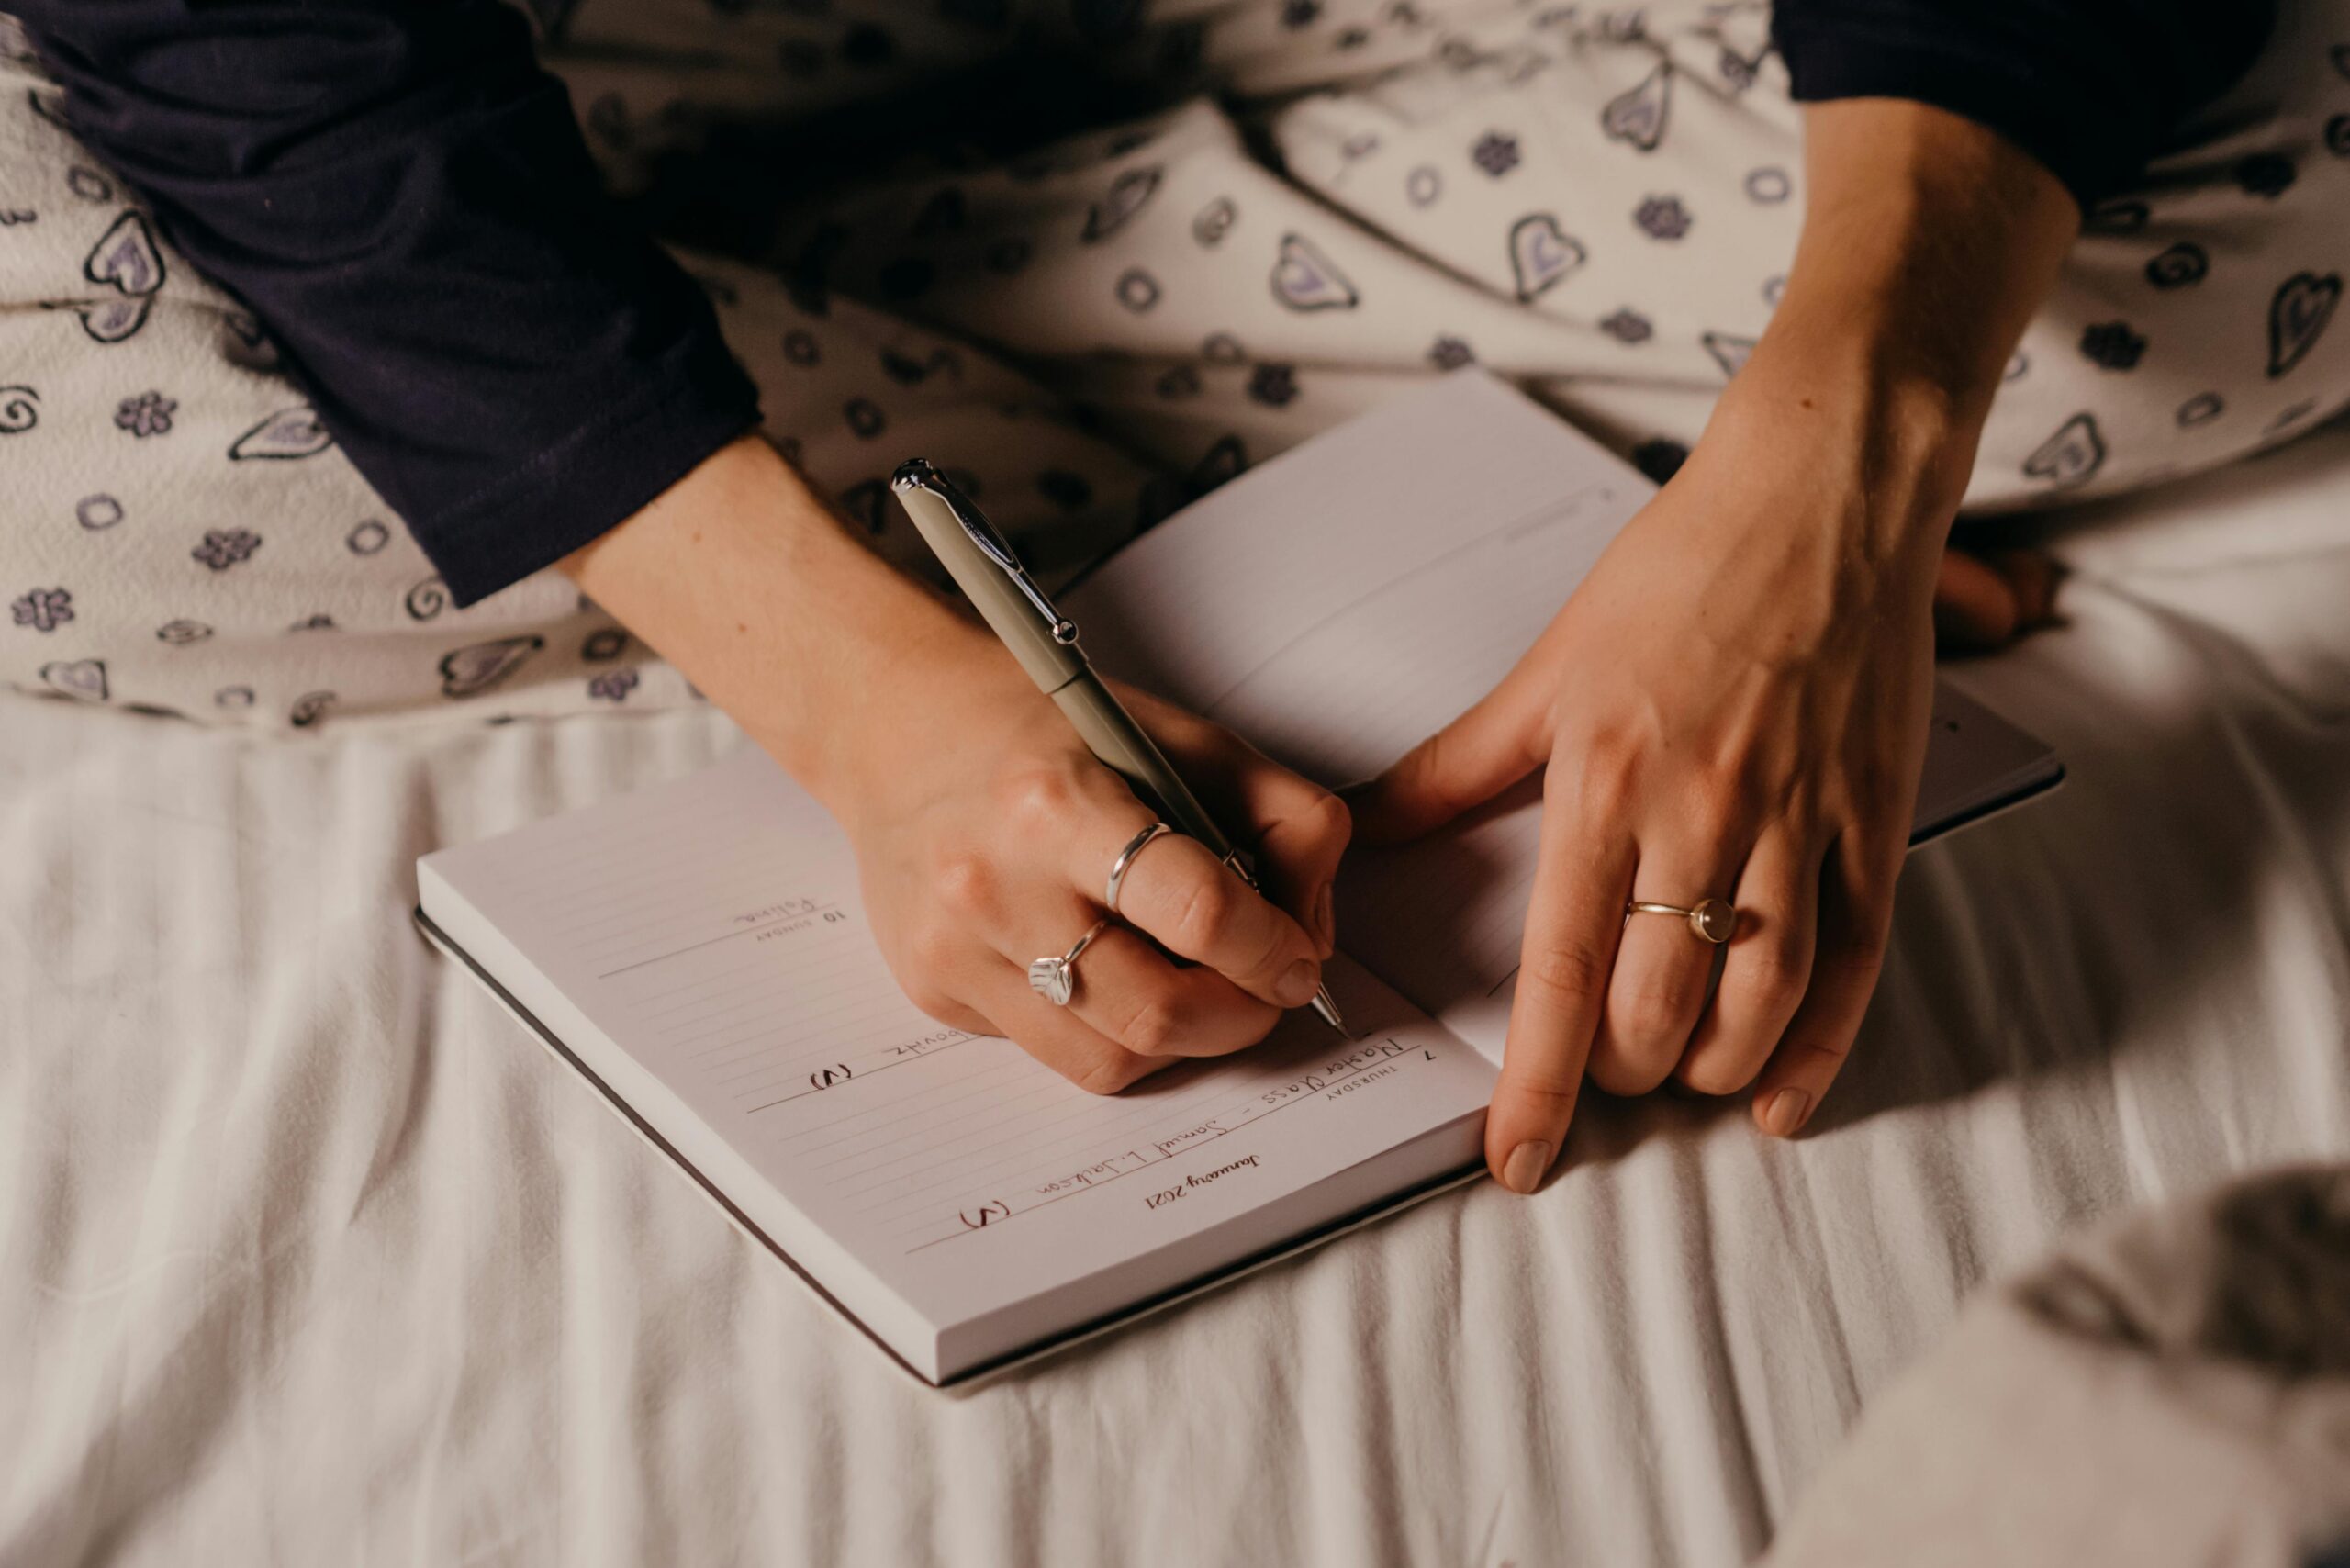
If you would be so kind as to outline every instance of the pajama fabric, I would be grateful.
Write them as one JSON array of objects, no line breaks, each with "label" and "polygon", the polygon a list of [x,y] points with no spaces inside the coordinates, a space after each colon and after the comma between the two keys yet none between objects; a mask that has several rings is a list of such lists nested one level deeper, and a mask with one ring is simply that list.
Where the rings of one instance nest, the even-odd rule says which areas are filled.
[{"label": "pajama fabric", "polygon": [[[1475,360],[1512,378],[1660,476],[1671,472],[1770,319],[1803,207],[1797,111],[1762,6],[1685,3],[1613,10],[1480,0],[1164,0],[1092,47],[1103,80],[1148,105],[1172,83],[1212,91],[1006,159],[881,148],[792,196],[735,257],[684,256],[760,395],[767,433],[892,559],[927,565],[883,483],[899,460],[921,454],[948,468],[1048,570],[1068,572],[1218,481],[1437,371]],[[272,726],[453,711],[490,717],[691,701],[687,683],[550,571],[461,609],[429,560],[333,442],[255,319],[166,246],[119,176],[75,142],[28,48],[0,35],[0,682],[62,696]],[[2139,182],[2093,209],[2060,285],[2011,361],[1967,496],[1971,511],[2012,510],[2143,486],[2287,440],[2350,402],[2350,332],[2334,324],[2350,245],[2350,0],[2287,5],[2259,60]],[[550,17],[543,45],[614,187],[646,199],[744,167],[745,127],[835,115],[979,65],[954,7],[842,1],[818,14],[679,0],[588,0]]]},{"label": "pajama fabric", "polygon": [[411,532],[461,607],[556,561],[627,518],[756,420],[756,392],[732,359],[702,293],[604,188],[561,83],[539,66],[530,23],[499,0],[241,0],[196,6],[181,0],[13,0],[57,89],[62,116],[84,146],[149,204],[156,233],[265,324],[330,437]]}]

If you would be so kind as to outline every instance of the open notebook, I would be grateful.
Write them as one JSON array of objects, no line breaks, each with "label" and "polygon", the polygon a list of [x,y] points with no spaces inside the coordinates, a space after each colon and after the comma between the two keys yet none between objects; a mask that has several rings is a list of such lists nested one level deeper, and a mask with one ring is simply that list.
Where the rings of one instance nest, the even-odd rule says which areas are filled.
[{"label": "open notebook", "polygon": [[[1124,1318],[1409,1201],[1475,1167],[1516,967],[1538,802],[1517,797],[1424,846],[1352,861],[1340,884],[1341,946],[1327,978],[1358,1038],[1343,1041],[1303,1011],[1251,1052],[1171,1070],[1113,1099],[1085,1095],[1006,1042],[939,1025],[903,999],[867,934],[853,857],[835,823],[762,755],[748,752],[703,773],[420,861],[420,921],[737,1220],[921,1377],[945,1383]],[[1463,372],[1393,403],[1244,476],[1136,543],[1063,601],[1099,662],[1184,700],[1326,780],[1365,776],[1472,700],[1502,674],[1651,487],[1611,455],[1488,377]],[[1942,693],[1918,824],[1922,837],[2023,798],[2060,776],[2048,749],[1953,693]]]}]

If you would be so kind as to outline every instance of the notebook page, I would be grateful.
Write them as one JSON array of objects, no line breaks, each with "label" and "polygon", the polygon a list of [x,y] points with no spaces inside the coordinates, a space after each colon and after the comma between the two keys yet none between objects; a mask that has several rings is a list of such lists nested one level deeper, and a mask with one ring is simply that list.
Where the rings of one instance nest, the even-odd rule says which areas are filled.
[{"label": "notebook page", "polygon": [[[1289,765],[1334,785],[1372,775],[1483,695],[1505,675],[1655,487],[1602,447],[1486,374],[1465,369],[1371,411],[1236,479],[1123,550],[1061,603],[1097,664],[1223,722]],[[1497,1057],[1503,1044],[1539,837],[1539,785],[1531,780],[1439,837],[1396,851],[1351,851],[1340,879],[1340,944],[1456,1033]],[[1964,814],[2053,759],[2042,745],[1942,689],[1919,809],[1921,824]]]},{"label": "notebook page", "polygon": [[[1085,1094],[1009,1043],[941,1025],[906,1002],[872,942],[849,847],[827,814],[756,751],[685,780],[427,857],[420,873],[428,916],[472,918],[467,952],[505,945],[497,978],[562,1035],[572,1048],[698,1165],[722,1158],[680,1124],[698,1122],[789,1208],[754,1216],[844,1300],[855,1295],[820,1264],[835,1247],[934,1330],[982,1317],[1182,1241],[1483,1108],[1491,1069],[1383,985],[1340,960],[1329,980],[1361,1038],[1348,1042],[1301,1011],[1255,1051],[1170,1070],[1114,1099]],[[1093,1316],[1123,1305],[1114,1276],[1090,1300]],[[757,1198],[720,1182],[747,1213]]]}]

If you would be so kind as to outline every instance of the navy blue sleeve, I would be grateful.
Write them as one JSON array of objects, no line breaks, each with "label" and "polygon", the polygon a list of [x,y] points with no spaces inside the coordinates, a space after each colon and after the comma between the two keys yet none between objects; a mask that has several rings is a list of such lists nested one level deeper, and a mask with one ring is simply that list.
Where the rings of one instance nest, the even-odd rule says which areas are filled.
[{"label": "navy blue sleeve", "polygon": [[1776,0],[1773,30],[1799,102],[1883,96],[1923,102],[1959,114],[2002,134],[2047,166],[2087,209],[2124,185],[2166,145],[2186,116],[2232,84],[2251,63],[2274,24],[2277,0]]},{"label": "navy blue sleeve", "polygon": [[536,67],[526,21],[493,0],[12,0],[46,64],[63,85],[73,129],[149,200],[165,234],[198,271],[241,297],[272,332],[341,449],[404,520],[463,605],[565,556],[628,516],[756,420],[756,392],[727,352],[703,294],[604,194],[560,84]]}]

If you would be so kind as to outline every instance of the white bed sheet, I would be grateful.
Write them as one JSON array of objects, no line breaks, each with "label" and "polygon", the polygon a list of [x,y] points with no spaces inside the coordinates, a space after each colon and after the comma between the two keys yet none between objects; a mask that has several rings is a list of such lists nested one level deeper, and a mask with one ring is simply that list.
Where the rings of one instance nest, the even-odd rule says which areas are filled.
[{"label": "white bed sheet", "polygon": [[1479,1184],[1126,1333],[960,1397],[918,1389],[744,1241],[408,925],[418,853],[688,770],[737,743],[709,713],[474,728],[375,726],[272,743],[21,699],[0,702],[0,1562],[1126,1564],[1729,1563],[1755,1552],[1863,1403],[1950,1322],[1962,1293],[2094,1216],[2267,1162],[2350,1150],[2350,433],[2338,429],[2241,472],[2106,514],[2067,536],[2072,624],[1962,678],[2065,750],[2072,781],[2054,798],[1919,854],[1904,882],[1892,968],[1854,1062],[1808,1138],[1766,1146],[1734,1111],[1673,1101],[1586,1110],[1566,1173],[1530,1203]]}]

